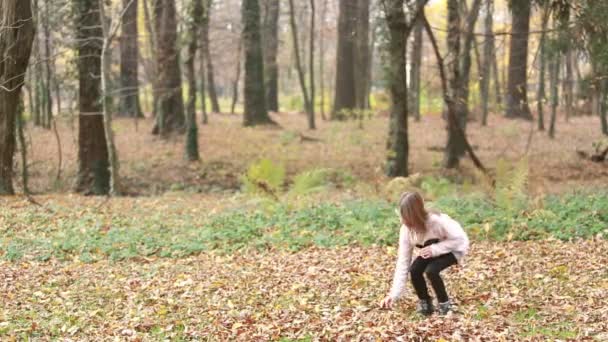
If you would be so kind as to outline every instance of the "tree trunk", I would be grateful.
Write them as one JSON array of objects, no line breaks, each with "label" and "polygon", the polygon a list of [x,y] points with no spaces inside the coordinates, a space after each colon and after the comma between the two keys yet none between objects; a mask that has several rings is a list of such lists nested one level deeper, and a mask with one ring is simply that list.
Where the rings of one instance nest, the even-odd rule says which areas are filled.
[{"label": "tree trunk", "polygon": [[200,159],[198,144],[198,127],[196,119],[196,105],[197,89],[195,67],[195,62],[199,40],[198,32],[203,20],[203,0],[193,0],[189,2],[190,16],[188,23],[188,45],[186,61],[185,62],[186,74],[188,81],[188,99],[186,109],[186,123],[187,129],[185,149],[185,153],[187,161],[196,161]]},{"label": "tree trunk", "polygon": [[489,108],[489,90],[491,74],[491,69],[493,61],[493,50],[494,46],[493,27],[493,16],[494,0],[486,0],[484,27],[485,40],[483,48],[483,60],[480,72],[481,73],[480,82],[480,92],[482,104],[482,125],[487,126],[487,119]]},{"label": "tree trunk", "polygon": [[572,54],[573,47],[568,45],[565,55],[565,78],[564,82],[565,88],[565,93],[564,91],[566,106],[566,122],[568,122],[570,117],[573,113],[574,108],[573,105],[574,96],[573,79],[573,52]]},{"label": "tree trunk", "polygon": [[52,2],[46,1],[44,7],[43,26],[44,52],[45,60],[44,58],[45,76],[45,86],[43,91],[43,95],[45,99],[44,104],[45,104],[43,122],[43,127],[47,129],[51,129],[51,123],[53,115],[52,110],[52,94],[51,90],[52,84],[52,75],[51,60],[54,59],[51,55],[51,39],[49,19],[50,14],[49,7]]},{"label": "tree trunk", "polygon": [[600,117],[602,133],[608,137],[608,120],[607,116],[608,110],[608,82],[603,78],[600,82],[600,114],[599,112]]},{"label": "tree trunk", "polygon": [[143,117],[141,110],[139,99],[138,64],[139,56],[137,19],[138,19],[138,0],[121,0],[125,9],[121,24],[120,53],[121,62],[120,67],[120,90],[119,107],[118,114],[122,116],[133,117]]},{"label": "tree trunk", "polygon": [[389,30],[388,52],[389,56],[389,68],[388,79],[391,97],[390,121],[389,126],[389,136],[387,144],[388,149],[386,171],[387,176],[392,177],[404,177],[408,175],[408,158],[409,150],[408,137],[407,102],[408,96],[406,76],[406,53],[407,35],[405,14],[403,10],[403,0],[383,0],[385,10],[386,19]]},{"label": "tree trunk", "polygon": [[527,65],[528,43],[531,4],[529,0],[512,0],[512,29],[513,33],[511,37],[509,59],[508,86],[506,116],[513,118],[520,118],[528,120],[532,120],[527,98]]},{"label": "tree trunk", "polygon": [[416,121],[420,121],[420,96],[421,98],[420,89],[420,75],[421,69],[423,41],[422,40],[423,25],[421,21],[418,21],[415,25],[413,32],[413,40],[411,57],[410,80],[410,87],[409,92],[410,96],[409,103],[410,107],[409,114],[414,116]]},{"label": "tree trunk", "polygon": [[354,3],[358,0],[339,0],[338,35],[336,62],[336,73],[334,105],[331,115],[331,119],[344,119],[347,111],[351,111],[355,109],[357,104],[356,95],[355,58],[355,42],[357,19],[357,7]]},{"label": "tree trunk", "polygon": [[77,52],[79,83],[79,127],[78,150],[78,173],[76,187],[76,191],[88,194],[102,195],[109,193],[109,186],[110,176],[107,143],[104,131],[104,124],[102,112],[101,81],[101,60],[103,40],[99,7],[98,0],[74,0],[77,16],[76,22],[78,48]]},{"label": "tree trunk", "polygon": [[356,104],[356,108],[361,111],[360,115],[363,115],[363,110],[368,108],[368,103],[369,99],[368,94],[368,84],[370,80],[368,78],[370,65],[369,64],[370,56],[369,33],[369,16],[370,0],[356,0],[357,4],[357,16],[355,26],[355,40],[354,59],[355,63],[354,68],[355,78]]},{"label": "tree trunk", "polygon": [[[474,0],[470,11],[467,16],[466,26],[463,38],[463,48],[461,58],[461,74],[462,80],[460,83],[463,88],[462,95],[462,101],[464,102],[462,115],[460,119],[461,120],[463,129],[466,128],[466,123],[468,118],[469,110],[468,102],[470,90],[469,81],[470,81],[471,57],[471,51],[474,39],[474,30],[481,6],[481,0]],[[461,153],[464,155],[464,148]]]},{"label": "tree trunk", "polygon": [[320,100],[321,114],[323,120],[326,120],[325,105],[325,75],[324,71],[325,55],[325,20],[327,12],[327,6],[328,0],[323,0],[323,4],[321,12],[321,24],[319,36],[319,83],[321,96]]},{"label": "tree trunk", "polygon": [[183,133],[185,124],[184,105],[182,95],[182,85],[179,61],[179,53],[177,47],[177,30],[175,0],[154,0],[155,25],[157,37],[156,41],[158,45],[157,60],[157,65],[159,69],[157,73],[157,78],[156,93],[158,97],[158,112],[153,133],[164,136],[170,133],[175,132]]},{"label": "tree trunk", "polygon": [[34,23],[32,19],[31,1],[13,0],[5,0],[0,3],[0,48],[0,96],[0,195],[14,194],[13,181],[13,158],[15,150],[15,129],[21,92],[31,52],[34,35]]},{"label": "tree trunk", "polygon": [[[100,15],[102,19],[102,24],[103,42],[101,54],[101,83],[103,98],[102,103],[104,132],[107,148],[110,174],[109,189],[109,194],[115,196],[122,195],[122,190],[120,185],[119,162],[114,140],[114,135],[112,121],[112,103],[109,99],[112,92],[110,80],[111,54],[110,46],[118,28],[118,23],[112,30],[111,17],[106,20],[104,0],[98,0],[98,6]],[[116,19],[122,21],[123,17]]]},{"label": "tree trunk", "polygon": [[454,168],[458,166],[460,157],[465,154],[463,136],[459,133],[457,125],[464,131],[466,123],[466,102],[464,98],[464,87],[462,83],[464,79],[461,73],[461,69],[459,63],[461,54],[460,43],[460,17],[459,4],[458,0],[447,0],[448,25],[447,44],[450,57],[446,64],[448,73],[447,79],[450,90],[453,95],[455,115],[457,120],[454,125],[448,125],[448,137],[444,157],[444,166],[447,168]]},{"label": "tree trunk", "polygon": [[204,125],[208,124],[207,102],[206,85],[206,65],[205,42],[203,38],[204,34],[205,26],[205,21],[207,21],[208,13],[207,0],[203,0],[203,12],[201,28],[200,36],[199,59],[199,66],[200,80],[199,89],[201,101],[202,114],[201,123]]},{"label": "tree trunk", "polygon": [[202,33],[203,47],[202,45],[204,56],[205,54],[207,77],[207,86],[212,108],[211,112],[220,113],[221,111],[217,95],[215,81],[214,68],[212,60],[210,51],[211,51],[209,35],[210,25],[211,11],[213,4],[213,0],[206,0],[205,15],[204,20],[202,24]]},{"label": "tree trunk", "polygon": [[543,9],[541,28],[541,33],[539,45],[540,45],[539,62],[539,71],[538,88],[537,97],[538,131],[544,131],[544,108],[543,108],[546,97],[545,90],[545,79],[546,59],[547,55],[546,50],[546,32],[548,27],[549,15],[550,11],[549,8]]},{"label": "tree trunk", "polygon": [[148,4],[148,0],[143,0],[142,6],[144,11],[144,21],[148,36],[148,47],[151,58],[152,70],[152,74],[147,76],[151,79],[153,88],[152,93],[152,117],[156,119],[158,112],[158,97],[156,93],[157,75],[158,66],[156,65],[157,57],[157,47],[158,45],[156,41],[157,35],[155,31],[151,16],[150,9]]},{"label": "tree trunk", "polygon": [[242,68],[242,63],[241,59],[243,42],[241,37],[239,41],[237,52],[237,58],[235,78],[232,84],[233,88],[232,100],[230,114],[235,114],[235,108],[238,101],[239,93],[239,86]]},{"label": "tree trunk", "polygon": [[242,7],[242,11],[243,31],[242,31],[245,56],[244,112],[244,126],[252,126],[260,124],[269,124],[274,123],[269,116],[266,108],[264,80],[264,71],[260,27],[260,9],[258,0],[243,0]]},{"label": "tree trunk", "polygon": [[310,22],[309,52],[309,76],[310,98],[309,100],[310,104],[310,111],[308,117],[309,129],[315,129],[316,126],[315,121],[315,82],[314,65],[315,39],[316,13],[315,0],[310,0],[310,7],[311,11]]},{"label": "tree trunk", "polygon": [[262,8],[263,17],[262,32],[262,38],[264,46],[264,60],[265,80],[267,106],[269,111],[279,112],[278,95],[278,66],[277,61],[279,34],[279,28],[278,24],[280,12],[280,0],[262,0],[263,7]]},{"label": "tree trunk", "polygon": [[314,112],[310,100],[308,92],[306,85],[305,77],[300,55],[299,43],[297,27],[295,18],[296,17],[293,0],[289,0],[290,16],[290,23],[292,35],[296,68],[301,89],[305,108],[307,115],[308,121],[308,125],[309,129],[315,129]]},{"label": "tree trunk", "polygon": [[559,102],[558,95],[559,65],[559,53],[556,51],[552,51],[553,56],[550,57],[550,63],[549,67],[550,75],[550,85],[551,107],[551,114],[548,134],[550,138],[554,138],[555,132],[555,127],[557,111],[557,107]]}]

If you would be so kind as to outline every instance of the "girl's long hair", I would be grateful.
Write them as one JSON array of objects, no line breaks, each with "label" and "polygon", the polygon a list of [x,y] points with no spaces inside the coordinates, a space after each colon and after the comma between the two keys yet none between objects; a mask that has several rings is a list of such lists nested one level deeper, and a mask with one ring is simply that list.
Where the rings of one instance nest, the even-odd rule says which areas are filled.
[{"label": "girl's long hair", "polygon": [[426,230],[426,222],[429,216],[429,212],[425,209],[424,202],[421,196],[418,192],[404,192],[401,196],[399,204],[399,212],[403,220],[408,223],[408,227],[418,233],[424,233]]}]

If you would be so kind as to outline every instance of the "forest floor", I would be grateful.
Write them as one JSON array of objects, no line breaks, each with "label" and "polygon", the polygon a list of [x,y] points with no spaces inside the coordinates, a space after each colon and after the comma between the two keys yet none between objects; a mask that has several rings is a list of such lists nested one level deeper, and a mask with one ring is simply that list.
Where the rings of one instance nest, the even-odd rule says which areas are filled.
[{"label": "forest floor", "polygon": [[252,341],[363,340],[368,341],[459,340],[502,341],[525,340],[592,340],[605,341],[608,337],[608,274],[605,266],[608,262],[608,241],[582,241],[575,243],[545,242],[475,243],[464,267],[447,270],[447,283],[460,313],[421,319],[414,314],[415,300],[411,290],[394,310],[379,310],[378,303],[389,289],[395,257],[394,248],[375,248],[347,247],[331,249],[310,248],[299,252],[237,253],[226,255],[207,253],[180,259],[144,258],[118,262],[101,261],[94,263],[70,262],[0,262],[0,336],[4,340],[49,340],[59,338],[67,340],[195,340]]},{"label": "forest floor", "polygon": [[[239,178],[253,162],[263,157],[284,164],[289,178],[300,172],[316,168],[329,168],[348,171],[364,184],[380,184],[388,181],[383,174],[388,126],[387,117],[379,116],[362,121],[330,122],[318,120],[318,130],[307,131],[305,115],[281,113],[272,115],[281,127],[243,128],[241,115],[210,115],[210,124],[199,127],[201,163],[189,163],[184,160],[184,140],[181,135],[164,140],[150,134],[153,125],[150,120],[117,119],[115,123],[116,141],[123,178],[129,192],[134,195],[156,195],[173,190],[207,193],[233,193],[241,187]],[[531,131],[536,124],[520,120],[509,120],[496,115],[490,116],[488,126],[484,127],[476,122],[469,123],[467,130],[468,137],[480,159],[488,168],[493,169],[499,159],[514,163],[527,155],[529,162],[529,192],[534,193],[557,193],[577,188],[603,186],[608,183],[608,166],[579,158],[575,150],[593,152],[593,143],[607,140],[601,133],[599,119],[591,116],[573,117],[567,123],[560,119],[556,125],[556,139],[550,139],[545,132]],[[62,154],[62,177],[57,181],[58,151],[55,134],[51,131],[37,128],[28,129],[31,191],[46,193],[68,192],[73,188],[77,165],[77,126],[65,120],[58,125]],[[410,172],[428,175],[442,174],[441,165],[446,137],[445,124],[439,115],[427,115],[419,122],[409,120],[410,144]],[[474,177],[473,164],[465,157],[457,177]],[[302,136],[316,139],[311,141]]]},{"label": "forest floor", "polygon": [[[297,211],[311,203],[337,203],[374,196],[389,181],[382,173],[388,124],[385,116],[359,122],[320,122],[318,131],[306,131],[304,116],[286,113],[273,115],[282,128],[241,128],[241,116],[211,115],[209,126],[200,126],[201,163],[184,162],[182,136],[162,140],[150,134],[152,122],[120,119],[116,122],[117,145],[126,186],[132,196],[114,199],[83,197],[69,193],[76,172],[77,132],[67,121],[59,124],[63,162],[61,179],[57,182],[57,148],[54,133],[37,128],[29,129],[31,186],[40,207],[19,196],[0,200],[0,340],[226,340],[258,341],[263,340],[484,340],[608,340],[608,241],[608,229],[592,238],[561,241],[550,237],[531,241],[473,239],[471,252],[463,266],[446,271],[446,281],[459,312],[445,317],[418,318],[414,313],[415,299],[411,290],[394,310],[380,310],[377,305],[389,289],[396,256],[391,210],[360,204],[365,218],[357,218],[340,206],[323,208],[319,212]],[[569,123],[558,122],[556,140],[536,131],[530,136],[531,123],[492,117],[486,129],[473,121],[467,132],[481,160],[492,170],[500,159],[514,163],[528,153],[530,195],[564,194],[583,189],[605,189],[608,182],[608,166],[580,159],[575,150],[593,151],[593,143],[602,140],[597,117],[571,118]],[[239,209],[251,210],[264,204],[238,194],[241,176],[258,158],[268,158],[286,166],[288,181],[301,172],[319,167],[348,171],[356,180],[354,186],[311,195],[303,204],[287,203],[300,208],[281,219],[231,214]],[[469,160],[464,160],[458,174],[440,171],[445,132],[441,117],[429,116],[410,124],[410,171],[457,181],[477,177]],[[597,227],[607,220],[603,196],[596,199],[588,215],[584,210],[586,197],[567,210],[589,217]],[[223,249],[222,244],[240,242],[240,233],[270,243],[263,248]],[[391,230],[370,235],[375,239],[382,236],[382,242],[358,243],[341,236],[328,237],[322,234],[362,234],[370,230]],[[549,206],[520,214],[526,217],[538,216],[538,222],[561,220]],[[195,244],[209,237],[218,245],[217,249]],[[293,222],[294,229],[286,233],[274,224]],[[263,232],[246,230],[249,221]],[[331,224],[341,227],[334,231],[323,231]],[[574,230],[578,225],[575,218],[567,224]],[[297,248],[281,245],[295,240]],[[473,227],[482,237],[484,228]],[[201,229],[212,220],[211,228]]]}]

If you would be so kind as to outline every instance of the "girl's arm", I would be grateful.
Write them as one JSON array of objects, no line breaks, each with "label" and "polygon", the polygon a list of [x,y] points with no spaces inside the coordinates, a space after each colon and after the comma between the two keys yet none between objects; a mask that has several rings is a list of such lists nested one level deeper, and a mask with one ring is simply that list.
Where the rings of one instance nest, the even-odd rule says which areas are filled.
[{"label": "girl's arm", "polygon": [[430,245],[432,256],[434,257],[456,251],[465,253],[468,249],[469,243],[468,237],[459,223],[445,214],[440,214],[440,225],[441,233],[445,239],[438,243]]},{"label": "girl's arm", "polygon": [[410,243],[408,231],[406,227],[402,226],[400,230],[398,257],[396,265],[392,287],[390,293],[390,297],[394,300],[400,298],[405,288],[412,256],[412,247]]}]

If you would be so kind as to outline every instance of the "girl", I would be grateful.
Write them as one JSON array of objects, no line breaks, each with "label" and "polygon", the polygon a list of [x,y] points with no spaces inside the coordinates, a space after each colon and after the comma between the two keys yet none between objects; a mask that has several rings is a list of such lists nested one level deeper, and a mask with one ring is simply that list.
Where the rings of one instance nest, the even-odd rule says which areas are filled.
[{"label": "girl", "polygon": [[[451,311],[451,305],[443,282],[439,273],[446,268],[455,264],[468,252],[469,241],[460,224],[445,214],[425,210],[423,199],[418,192],[406,192],[401,197],[399,207],[399,214],[402,225],[400,231],[398,258],[391,291],[381,303],[382,308],[391,308],[394,302],[400,298],[404,289],[408,274],[411,276],[411,281],[419,300],[417,312],[423,315],[431,315],[434,310],[423,274],[425,273],[432,286],[438,301],[438,312],[443,315]],[[419,248],[418,257],[411,263],[413,247]]]}]

